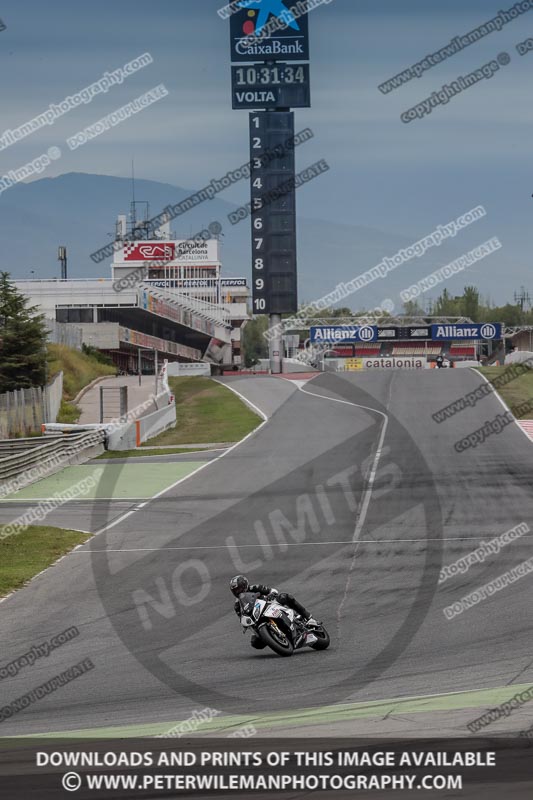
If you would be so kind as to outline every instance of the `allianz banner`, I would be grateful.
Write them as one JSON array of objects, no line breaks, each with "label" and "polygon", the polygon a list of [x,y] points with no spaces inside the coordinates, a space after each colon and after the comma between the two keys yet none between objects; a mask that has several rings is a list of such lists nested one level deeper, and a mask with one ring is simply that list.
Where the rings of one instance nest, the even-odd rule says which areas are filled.
[{"label": "allianz banner", "polygon": [[364,326],[352,325],[347,325],[343,326],[315,326],[310,328],[310,341],[313,343],[326,343],[337,344],[342,343],[371,342],[377,340],[377,326],[363,325]]},{"label": "allianz banner", "polygon": [[485,323],[475,324],[433,324],[431,327],[431,336],[434,341],[453,340],[498,340],[502,338],[502,327],[501,323]]}]

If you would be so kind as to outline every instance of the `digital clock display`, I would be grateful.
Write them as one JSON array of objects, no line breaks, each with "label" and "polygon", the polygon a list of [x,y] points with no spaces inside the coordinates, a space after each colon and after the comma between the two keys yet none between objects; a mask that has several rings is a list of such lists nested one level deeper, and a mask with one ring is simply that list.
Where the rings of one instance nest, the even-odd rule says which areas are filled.
[{"label": "digital clock display", "polygon": [[235,86],[239,87],[260,86],[274,86],[300,84],[308,83],[309,77],[308,65],[299,65],[279,64],[275,66],[267,66],[259,65],[239,67],[235,68]]},{"label": "digital clock display", "polygon": [[309,64],[290,64],[278,62],[279,63],[232,66],[232,104],[234,109],[282,109],[310,107],[310,79]]}]

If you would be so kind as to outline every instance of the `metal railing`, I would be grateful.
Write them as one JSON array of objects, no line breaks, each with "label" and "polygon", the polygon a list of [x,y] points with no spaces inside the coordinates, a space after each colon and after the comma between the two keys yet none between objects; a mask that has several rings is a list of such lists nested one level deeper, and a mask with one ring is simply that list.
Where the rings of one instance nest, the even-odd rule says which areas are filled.
[{"label": "metal railing", "polygon": [[[37,437],[0,440],[0,459],[12,454],[25,451],[35,447],[39,447],[43,445],[43,436],[35,436]],[[62,438],[62,434],[55,434],[56,438]]]},{"label": "metal railing", "polygon": [[[86,460],[95,454],[91,451],[100,444],[102,452],[106,434],[104,430],[88,430],[78,434],[57,435],[14,440],[0,441],[0,497],[21,488],[21,476],[23,485],[28,485],[66,467],[71,463],[78,463],[82,460]],[[19,479],[15,489],[3,483],[15,478]]]},{"label": "metal railing", "polygon": [[183,294],[172,288],[159,289],[143,282],[139,286],[145,289],[155,296],[164,301],[173,303],[190,311],[204,317],[208,320],[218,324],[222,324],[228,327],[230,326],[230,318],[228,312],[220,305],[208,302],[192,296]]}]

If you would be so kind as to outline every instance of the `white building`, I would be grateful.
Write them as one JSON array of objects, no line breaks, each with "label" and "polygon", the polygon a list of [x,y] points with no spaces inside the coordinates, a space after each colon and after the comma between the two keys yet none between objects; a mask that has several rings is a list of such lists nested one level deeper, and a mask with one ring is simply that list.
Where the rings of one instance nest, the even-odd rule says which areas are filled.
[{"label": "white building", "polygon": [[207,361],[228,367],[241,365],[241,329],[248,319],[248,303],[250,292],[245,278],[222,278],[219,254],[219,241],[212,238],[199,244],[183,240],[144,239],[131,241],[117,240],[110,279],[76,280],[33,280],[15,281],[16,286],[29,298],[31,304],[40,307],[46,319],[81,329],[82,341],[108,353],[120,369],[135,372],[140,356],[143,370],[152,371],[155,354],[170,361]]}]

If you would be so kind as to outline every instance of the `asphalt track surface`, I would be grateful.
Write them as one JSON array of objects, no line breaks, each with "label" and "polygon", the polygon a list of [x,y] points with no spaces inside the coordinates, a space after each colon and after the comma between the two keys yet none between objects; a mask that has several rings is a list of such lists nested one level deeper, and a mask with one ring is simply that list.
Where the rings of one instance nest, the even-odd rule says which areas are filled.
[{"label": "asphalt track surface", "polygon": [[[36,508],[43,499],[60,496],[73,487],[84,478],[92,478],[97,481],[97,489],[86,492],[82,498],[74,500],[47,515],[46,524],[88,532],[94,532],[125,512],[162,491],[191,472],[198,466],[219,456],[226,448],[215,451],[203,451],[197,454],[192,453],[145,456],[131,458],[95,459],[83,465],[71,466],[21,490],[5,499],[0,499],[0,523],[7,524],[16,520],[28,510]],[[150,470],[141,465],[150,464]]]},{"label": "asphalt track surface", "polygon": [[[81,635],[0,683],[0,708],[85,658],[91,658],[96,668],[0,724],[0,736],[177,721],[206,706],[259,719],[266,713],[347,703],[509,686],[533,683],[531,624],[532,577],[527,576],[449,622],[442,609],[532,555],[532,536],[523,536],[492,557],[438,587],[439,570],[485,541],[533,517],[533,445],[515,424],[476,448],[458,454],[452,445],[504,409],[494,394],[439,425],[430,414],[479,385],[480,377],[471,370],[359,373],[351,376],[323,374],[304,385],[272,378],[228,378],[226,382],[264,410],[269,419],[254,435],[153,501],[137,505],[96,503],[88,509],[91,531],[108,521],[113,525],[0,604],[1,666],[74,624]],[[322,654],[305,649],[288,659],[252,650],[235,617],[227,583],[232,574],[240,572],[296,594],[331,631],[332,647]],[[66,507],[55,513],[66,518],[73,512]],[[343,733],[354,729],[345,719]]]}]

